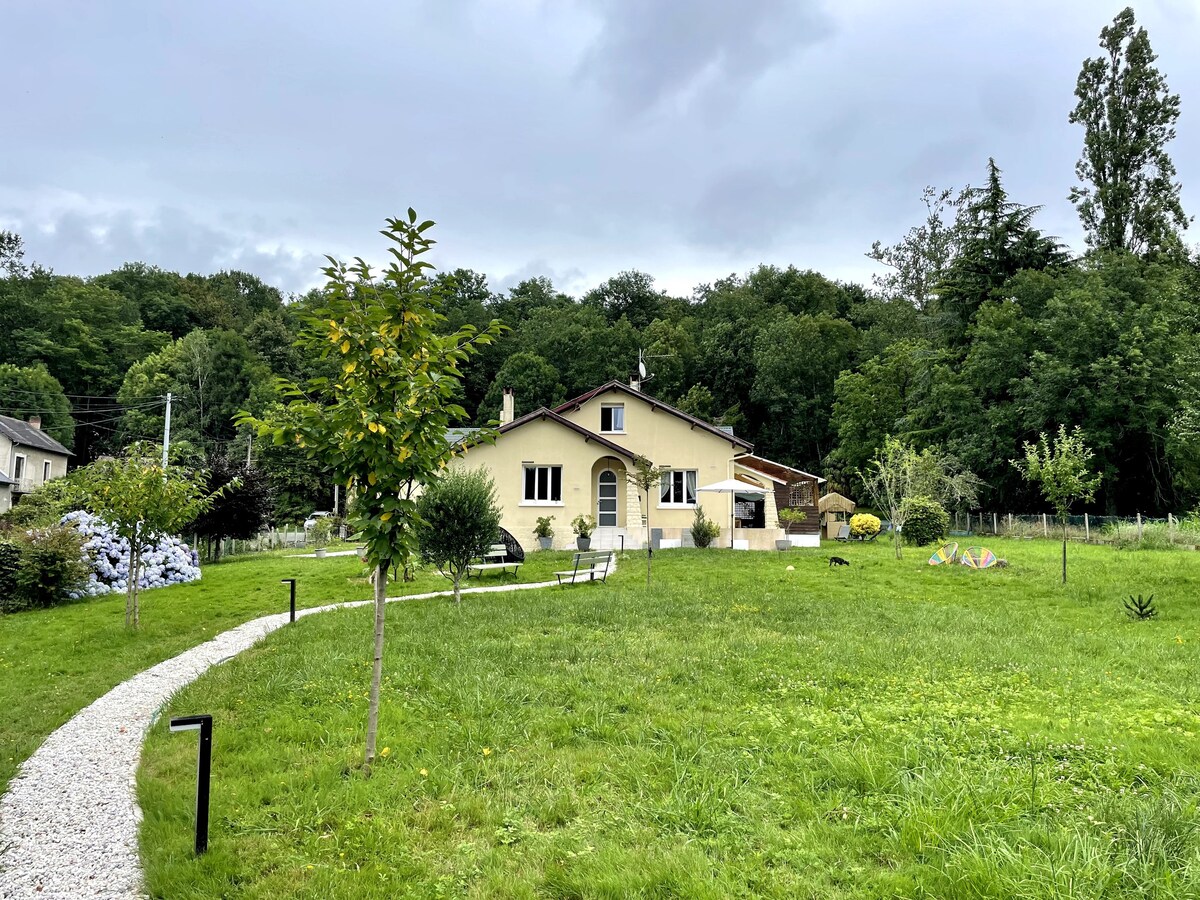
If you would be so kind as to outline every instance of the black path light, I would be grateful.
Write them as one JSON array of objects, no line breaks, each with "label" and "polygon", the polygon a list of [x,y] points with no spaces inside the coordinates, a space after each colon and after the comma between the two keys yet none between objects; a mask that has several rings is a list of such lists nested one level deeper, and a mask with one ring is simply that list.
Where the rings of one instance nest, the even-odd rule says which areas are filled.
[{"label": "black path light", "polygon": [[207,714],[187,716],[172,717],[169,728],[173,732],[199,730],[198,774],[197,779],[195,840],[195,853],[199,855],[206,852],[208,844],[212,731],[212,716]]},{"label": "black path light", "polygon": [[280,583],[290,584],[290,622],[295,622],[296,616],[296,578],[282,579]]}]

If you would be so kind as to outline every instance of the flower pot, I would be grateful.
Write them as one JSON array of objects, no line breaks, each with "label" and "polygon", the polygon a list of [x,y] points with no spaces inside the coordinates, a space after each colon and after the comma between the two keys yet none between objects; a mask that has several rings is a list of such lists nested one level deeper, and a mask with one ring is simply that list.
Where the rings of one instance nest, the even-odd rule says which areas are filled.
[{"label": "flower pot", "polygon": [[553,536],[549,536],[543,537],[539,536],[538,539],[541,550],[551,550],[553,545]]},{"label": "flower pot", "polygon": [[590,547],[590,536],[585,537],[583,536],[577,536],[577,549],[580,551],[587,551]]},{"label": "flower pot", "polygon": [[314,552],[315,557],[319,559],[326,557],[327,553],[327,548],[316,548]]},{"label": "flower pot", "polygon": [[790,539],[783,538],[785,539],[776,539],[775,543],[776,549],[782,551],[790,549],[792,545]]}]

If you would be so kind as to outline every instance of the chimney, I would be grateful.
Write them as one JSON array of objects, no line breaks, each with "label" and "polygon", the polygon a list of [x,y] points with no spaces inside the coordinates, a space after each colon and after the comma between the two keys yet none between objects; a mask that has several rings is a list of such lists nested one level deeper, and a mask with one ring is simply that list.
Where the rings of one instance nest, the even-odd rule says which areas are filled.
[{"label": "chimney", "polygon": [[500,416],[500,424],[504,425],[512,422],[515,418],[514,411],[514,390],[510,387],[505,387],[503,391],[502,408]]},{"label": "chimney", "polygon": [[41,428],[41,420],[40,416],[31,416],[28,420],[28,424],[35,429],[40,430]]},{"label": "chimney", "polygon": [[640,392],[641,388],[641,382],[638,378],[631,377],[629,384],[632,390]]}]

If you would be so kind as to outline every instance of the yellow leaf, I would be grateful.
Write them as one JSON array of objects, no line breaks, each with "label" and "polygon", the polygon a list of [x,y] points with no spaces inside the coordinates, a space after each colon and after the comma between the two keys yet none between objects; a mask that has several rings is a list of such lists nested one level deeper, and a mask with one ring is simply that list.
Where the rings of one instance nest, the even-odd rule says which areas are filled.
[{"label": "yellow leaf", "polygon": [[381,517],[381,521],[385,522],[389,521],[393,514],[389,511],[384,513]]},{"label": "yellow leaf", "polygon": [[371,352],[371,356],[377,359],[382,358],[384,354],[384,349],[380,347],[375,347]]},{"label": "yellow leaf", "polygon": [[354,372],[356,368],[356,361],[351,361],[346,363],[343,368],[345,373],[349,374]]},{"label": "yellow leaf", "polygon": [[368,483],[373,486],[377,483],[377,478],[374,472],[368,474]]}]

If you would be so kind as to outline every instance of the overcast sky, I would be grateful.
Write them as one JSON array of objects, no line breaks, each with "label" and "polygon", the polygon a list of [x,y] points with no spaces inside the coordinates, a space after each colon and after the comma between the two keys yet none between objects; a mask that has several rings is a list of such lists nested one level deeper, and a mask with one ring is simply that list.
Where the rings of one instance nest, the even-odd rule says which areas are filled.
[{"label": "overcast sky", "polygon": [[[134,259],[185,272],[241,267],[291,291],[317,283],[323,254],[374,256],[383,219],[409,207],[439,222],[437,265],[484,270],[498,289],[534,273],[547,275],[576,295],[624,268],[643,268],[673,293],[764,262],[818,269],[830,276],[867,281],[874,267],[862,255],[876,237],[891,242],[922,217],[921,188],[980,182],[988,155],[995,156],[1014,200],[1046,206],[1037,223],[1079,249],[1083,238],[1067,199],[1082,133],[1067,122],[1081,60],[1097,53],[1098,32],[1122,7],[1093,0],[1007,0],[988,4],[950,0],[454,0],[319,3],[312,0],[168,2],[0,0],[0,227],[23,233],[28,257],[64,273],[97,274]],[[1196,0],[1145,0],[1135,7],[1183,110],[1172,151],[1190,215],[1200,212],[1200,8]]]}]

